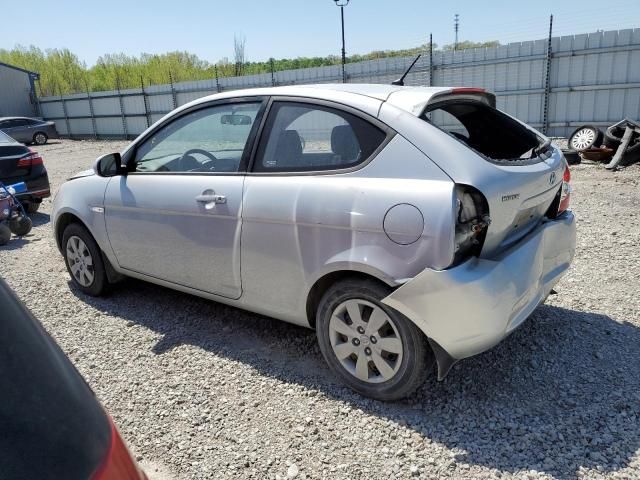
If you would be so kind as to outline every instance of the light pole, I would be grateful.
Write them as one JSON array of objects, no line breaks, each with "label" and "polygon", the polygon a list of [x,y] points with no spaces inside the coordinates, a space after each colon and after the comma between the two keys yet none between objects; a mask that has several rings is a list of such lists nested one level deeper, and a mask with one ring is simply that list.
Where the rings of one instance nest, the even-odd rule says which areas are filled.
[{"label": "light pole", "polygon": [[343,83],[346,83],[346,75],[345,66],[346,60],[345,43],[344,20],[344,7],[348,5],[350,0],[334,0],[337,6],[339,6],[341,11],[341,16],[342,38],[342,75]]}]

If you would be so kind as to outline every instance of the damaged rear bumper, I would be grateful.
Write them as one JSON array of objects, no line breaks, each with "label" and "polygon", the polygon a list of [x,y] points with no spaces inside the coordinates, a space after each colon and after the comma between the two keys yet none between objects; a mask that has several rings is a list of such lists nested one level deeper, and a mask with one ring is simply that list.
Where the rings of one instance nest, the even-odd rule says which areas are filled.
[{"label": "damaged rear bumper", "polygon": [[482,259],[474,258],[454,268],[440,271],[426,269],[381,301],[411,319],[428,337],[434,348],[438,361],[439,379],[443,378],[456,361],[482,352],[496,345],[522,323],[547,296],[569,266],[575,252],[576,236],[575,217],[571,211],[567,211],[559,218],[542,224],[519,243],[492,259]]}]

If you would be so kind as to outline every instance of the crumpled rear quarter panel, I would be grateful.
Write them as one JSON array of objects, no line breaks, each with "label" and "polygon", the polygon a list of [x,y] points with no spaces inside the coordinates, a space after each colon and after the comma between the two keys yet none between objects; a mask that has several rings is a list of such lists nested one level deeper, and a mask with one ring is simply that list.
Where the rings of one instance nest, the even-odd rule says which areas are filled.
[{"label": "crumpled rear quarter panel", "polygon": [[[309,290],[317,280],[328,273],[341,270],[351,270],[370,274],[392,285],[397,285],[428,267],[443,268],[450,263],[453,255],[454,183],[416,148],[400,136],[396,136],[370,163],[360,170],[342,174],[250,176],[245,179],[241,254],[243,293],[243,303],[260,306],[263,312],[297,323],[306,324],[306,301]],[[424,224],[420,237],[409,245],[400,245],[389,238],[383,228],[384,215],[393,206],[401,203],[415,205],[423,214]]]}]

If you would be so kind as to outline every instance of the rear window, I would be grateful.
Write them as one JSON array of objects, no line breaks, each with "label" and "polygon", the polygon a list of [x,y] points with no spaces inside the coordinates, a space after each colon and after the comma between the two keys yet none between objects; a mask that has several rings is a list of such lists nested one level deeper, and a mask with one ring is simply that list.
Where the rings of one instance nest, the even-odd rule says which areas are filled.
[{"label": "rear window", "polygon": [[23,146],[17,145],[8,145],[0,143],[0,158],[5,157],[11,157],[20,156],[24,155],[29,152],[28,148]]},{"label": "rear window", "polygon": [[502,112],[481,102],[472,100],[463,99],[461,100],[451,100],[435,104],[427,108],[422,118],[454,137],[489,160],[500,162],[505,161],[538,161],[538,148],[544,144],[544,140],[532,131]]},{"label": "rear window", "polygon": [[71,480],[89,478],[105,457],[110,441],[110,426],[107,417],[88,386],[66,357],[41,326],[15,298],[4,282],[0,279],[0,389],[3,393],[0,405],[0,476],[3,480],[12,479],[38,479],[51,478]]}]

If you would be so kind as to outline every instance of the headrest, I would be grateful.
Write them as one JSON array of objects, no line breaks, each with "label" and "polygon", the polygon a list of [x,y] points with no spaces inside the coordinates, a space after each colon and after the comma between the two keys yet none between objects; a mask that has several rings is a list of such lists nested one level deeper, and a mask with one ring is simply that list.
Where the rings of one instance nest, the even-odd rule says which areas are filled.
[{"label": "headrest", "polygon": [[341,125],[333,128],[331,135],[331,148],[334,153],[340,156],[343,163],[349,163],[357,160],[360,150],[358,141],[350,125]]},{"label": "headrest", "polygon": [[285,130],[279,138],[274,154],[274,159],[279,166],[298,166],[302,152],[302,145],[300,137],[296,130]]}]

